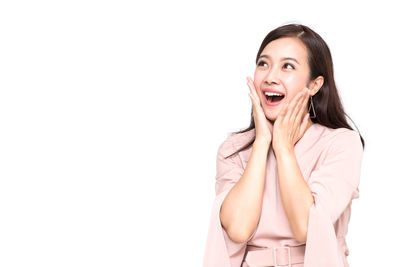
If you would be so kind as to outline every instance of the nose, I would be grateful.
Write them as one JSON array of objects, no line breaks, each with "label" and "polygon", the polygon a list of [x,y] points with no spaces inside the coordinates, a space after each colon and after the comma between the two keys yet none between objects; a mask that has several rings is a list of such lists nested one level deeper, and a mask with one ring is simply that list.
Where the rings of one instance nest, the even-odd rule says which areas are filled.
[{"label": "nose", "polygon": [[264,80],[267,84],[271,84],[273,83],[278,84],[279,78],[279,76],[278,69],[273,67],[269,69],[265,75]]}]

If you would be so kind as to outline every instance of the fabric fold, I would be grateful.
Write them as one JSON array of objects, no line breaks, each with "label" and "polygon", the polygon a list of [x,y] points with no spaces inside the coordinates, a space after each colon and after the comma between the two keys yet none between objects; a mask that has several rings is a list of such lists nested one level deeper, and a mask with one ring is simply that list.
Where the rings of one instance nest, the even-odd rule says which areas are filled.
[{"label": "fabric fold", "polygon": [[304,262],[304,267],[343,267],[343,263],[340,261],[341,257],[338,252],[337,239],[334,227],[326,210],[317,202],[310,207],[307,236],[305,255]]},{"label": "fabric fold", "polygon": [[203,265],[205,267],[240,267],[245,253],[247,242],[241,243],[237,243],[231,240],[222,226],[219,218],[220,214],[220,209],[224,200],[230,189],[227,189],[216,196],[213,205],[211,215],[211,219],[209,225],[208,237],[206,243],[206,248],[204,256]]},{"label": "fabric fold", "polygon": [[348,249],[345,240],[338,240],[335,224],[339,218],[346,218],[347,222],[350,216],[350,205],[353,199],[359,197],[359,192],[358,187],[360,180],[360,173],[363,150],[361,142],[358,135],[355,131],[346,130],[337,134],[332,140],[323,162],[319,168],[312,172],[308,183],[314,199],[314,204],[310,207],[309,214],[304,267],[341,267],[348,266],[346,258],[348,254]]},{"label": "fabric fold", "polygon": [[228,158],[224,158],[237,150],[232,139],[233,134],[230,134],[226,140],[218,148],[216,160],[216,178],[215,188],[216,196],[213,203],[209,225],[208,235],[206,243],[206,248],[204,253],[203,264],[204,267],[240,267],[246,250],[247,242],[239,243],[232,241],[223,227],[220,220],[220,209],[225,198],[232,188],[241,177],[243,175],[244,169],[238,154]]}]

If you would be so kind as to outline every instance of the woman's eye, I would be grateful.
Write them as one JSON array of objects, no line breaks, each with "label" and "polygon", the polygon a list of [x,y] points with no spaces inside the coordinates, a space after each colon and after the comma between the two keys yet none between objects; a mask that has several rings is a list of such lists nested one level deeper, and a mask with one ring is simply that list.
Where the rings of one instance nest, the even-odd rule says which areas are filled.
[{"label": "woman's eye", "polygon": [[[285,63],[284,66],[286,69],[286,66],[290,66],[292,68],[290,69],[295,69],[293,65],[289,63]],[[263,64],[267,64],[268,65],[266,62],[262,61],[261,61],[256,65],[261,66],[263,66]]]},{"label": "woman's eye", "polygon": [[258,66],[262,66],[262,64],[268,64],[266,62],[262,61],[261,60],[258,64]]},{"label": "woman's eye", "polygon": [[292,69],[294,69],[294,66],[292,64],[286,63],[285,62],[284,66],[288,66],[286,65],[291,66]]}]

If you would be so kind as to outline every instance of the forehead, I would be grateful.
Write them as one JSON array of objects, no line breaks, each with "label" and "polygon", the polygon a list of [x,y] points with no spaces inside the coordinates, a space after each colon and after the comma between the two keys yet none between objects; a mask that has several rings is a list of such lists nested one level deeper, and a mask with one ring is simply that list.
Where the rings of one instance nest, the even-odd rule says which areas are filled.
[{"label": "forehead", "polygon": [[268,44],[263,50],[261,54],[262,55],[268,54],[274,61],[279,61],[281,57],[291,57],[295,58],[300,62],[305,62],[307,59],[307,49],[305,45],[298,38],[290,37],[283,37],[285,38],[280,38],[273,41]]}]

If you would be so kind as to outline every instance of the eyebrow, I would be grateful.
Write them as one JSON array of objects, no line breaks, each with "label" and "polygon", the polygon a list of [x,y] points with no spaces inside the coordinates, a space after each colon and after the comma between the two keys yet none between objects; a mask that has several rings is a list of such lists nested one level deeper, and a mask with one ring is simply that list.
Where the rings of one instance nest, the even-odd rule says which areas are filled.
[{"label": "eyebrow", "polygon": [[[297,64],[301,65],[295,58],[289,57],[285,57],[281,58],[281,61],[286,60],[291,60],[296,62]],[[262,55],[258,58],[265,58],[270,59],[270,56],[266,55]]]}]

